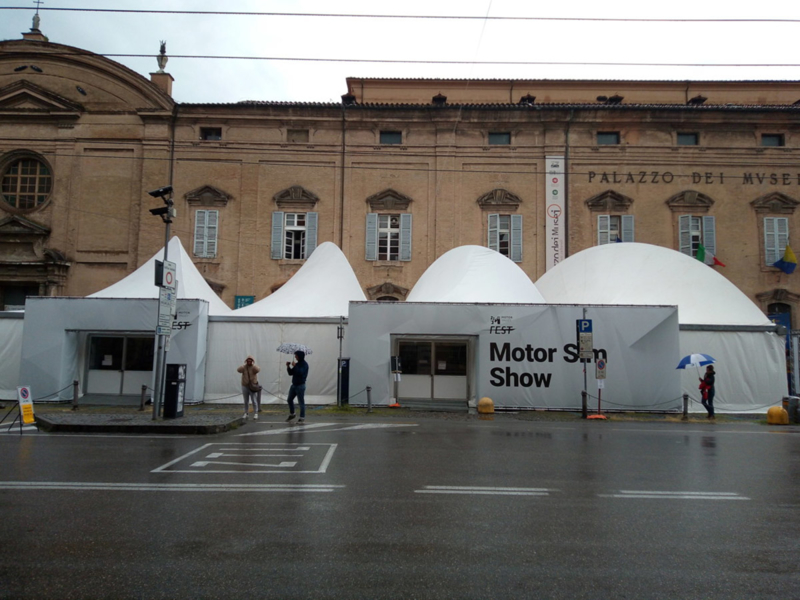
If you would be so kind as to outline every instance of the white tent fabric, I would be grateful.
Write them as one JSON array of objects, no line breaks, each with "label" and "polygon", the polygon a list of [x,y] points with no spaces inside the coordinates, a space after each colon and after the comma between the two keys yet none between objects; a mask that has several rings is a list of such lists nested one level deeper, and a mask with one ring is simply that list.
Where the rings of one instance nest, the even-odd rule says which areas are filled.
[{"label": "white tent fabric", "polygon": [[[675,369],[682,356],[699,352],[715,357],[716,385],[715,409],[720,412],[764,412],[768,406],[777,404],[787,393],[785,354],[785,339],[767,328],[774,325],[749,298],[721,274],[698,260],[671,249],[640,243],[614,243],[590,248],[571,256],[548,271],[535,284],[549,304],[677,305],[680,326],[687,326],[680,331],[681,356],[675,356],[675,364],[666,367]],[[700,373],[695,369],[682,370],[682,389],[693,401],[690,411],[702,412],[698,387]]]},{"label": "white tent fabric", "polygon": [[317,247],[298,271],[280,288],[272,294],[253,304],[233,311],[232,316],[263,317],[285,317],[289,318],[308,317],[336,317],[349,315],[349,301],[365,301],[366,297],[347,259],[338,247],[333,242],[325,242]]},{"label": "white tent fabric", "polygon": [[7,400],[15,400],[17,396],[16,388],[19,384],[19,376],[22,350],[23,330],[24,321],[22,317],[22,312],[17,313],[9,311],[0,317],[0,399]]},{"label": "white tent fabric", "polygon": [[[179,239],[176,235],[169,241],[168,261],[176,263],[176,276],[178,281],[177,294],[177,299],[201,299],[209,302],[209,315],[226,315],[233,312],[210,287],[198,270],[183,247]],[[159,298],[159,288],[154,285],[155,261],[163,259],[163,250],[161,250],[135,271],[120,281],[87,297],[94,298]]]},{"label": "white tent fabric", "polygon": [[772,324],[758,307],[732,283],[712,268],[693,258],[671,249],[643,243],[613,243],[586,249],[568,258],[549,270],[536,282],[536,286],[548,303],[595,304],[678,305],[680,324],[725,325],[768,325]]},{"label": "white tent fabric", "polygon": [[429,266],[417,282],[407,298],[407,302],[480,303],[514,303],[535,304],[544,303],[544,299],[530,279],[514,262],[498,252],[481,246],[468,245],[456,248],[445,253]]}]

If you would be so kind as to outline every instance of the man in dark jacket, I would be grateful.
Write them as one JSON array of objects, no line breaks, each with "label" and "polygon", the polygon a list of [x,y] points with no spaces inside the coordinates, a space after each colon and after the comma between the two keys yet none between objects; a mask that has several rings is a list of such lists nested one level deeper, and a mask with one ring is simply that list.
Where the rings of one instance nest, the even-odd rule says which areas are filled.
[{"label": "man in dark jacket", "polygon": [[305,419],[305,405],[304,400],[306,385],[306,381],[309,370],[309,366],[305,359],[305,352],[298,351],[294,353],[295,359],[294,364],[286,363],[288,374],[292,376],[292,382],[287,399],[289,406],[290,414],[286,421],[292,421],[296,416],[293,402],[296,396],[300,410],[300,417],[297,423],[304,423]]}]

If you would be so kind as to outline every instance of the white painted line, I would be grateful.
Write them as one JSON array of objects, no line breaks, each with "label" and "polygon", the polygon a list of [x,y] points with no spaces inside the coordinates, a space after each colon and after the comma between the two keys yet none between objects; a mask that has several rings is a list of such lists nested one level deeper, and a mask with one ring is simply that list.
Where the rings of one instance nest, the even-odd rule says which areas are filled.
[{"label": "white painted line", "polygon": [[[233,449],[239,451],[262,451],[262,448],[254,447],[249,447],[242,443],[238,443],[234,444],[217,444],[223,449]],[[269,448],[273,451],[283,451],[290,452],[297,451],[297,452],[310,450],[312,446],[298,446],[294,448]]]},{"label": "white painted line", "polygon": [[320,472],[325,473],[332,459],[334,453],[338,446],[338,444],[331,444],[331,445],[320,467]]},{"label": "white painted line", "polygon": [[198,461],[190,465],[192,467],[196,467],[200,468],[208,466],[209,464],[216,465],[226,465],[237,466],[256,467],[285,468],[291,468],[296,466],[297,462],[291,462],[285,461],[278,464],[249,463],[245,462],[209,461]]},{"label": "white painted line", "polygon": [[346,487],[342,485],[300,484],[183,484],[135,483],[46,482],[0,482],[0,490],[69,490],[92,491],[156,491],[179,492],[247,492],[331,492]]},{"label": "white painted line", "polygon": [[478,495],[501,495],[524,496],[547,496],[552,492],[557,492],[558,490],[543,488],[492,487],[470,486],[424,486],[423,490],[415,490],[415,493],[434,494],[455,494]]},{"label": "white painted line", "polygon": [[682,492],[660,491],[632,491],[622,490],[618,493],[614,494],[598,494],[597,497],[616,498],[643,499],[671,499],[694,500],[752,500],[748,497],[744,497],[736,493],[718,492]]},{"label": "white painted line", "polygon": [[214,453],[210,453],[205,457],[210,459],[219,458],[224,456],[227,457],[283,457],[302,458],[302,455],[292,454],[275,454],[271,453],[261,454],[239,454],[229,453],[218,452]]},{"label": "white painted line", "polygon": [[[309,425],[285,427],[285,428],[250,433],[238,434],[239,437],[275,435],[302,430],[306,430],[310,433],[324,433],[336,431],[362,430],[410,427],[418,427],[418,424],[391,424],[373,423],[359,424],[336,427],[337,423],[315,423]],[[327,429],[321,429],[325,427],[331,427]]]},{"label": "white painted line", "polygon": [[200,451],[213,445],[209,443],[204,445],[203,445],[198,448],[159,467],[150,472],[160,472],[165,470],[172,465],[177,463],[194,454],[200,452]]}]

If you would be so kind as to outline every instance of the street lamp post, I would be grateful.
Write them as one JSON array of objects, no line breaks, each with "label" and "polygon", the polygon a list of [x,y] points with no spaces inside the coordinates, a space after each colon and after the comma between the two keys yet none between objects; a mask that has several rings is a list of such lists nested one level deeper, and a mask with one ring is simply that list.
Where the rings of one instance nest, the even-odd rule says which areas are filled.
[{"label": "street lamp post", "polygon": [[[156,362],[155,383],[152,420],[158,420],[163,397],[166,353],[166,342],[169,335],[169,330],[165,334],[160,325],[156,328],[158,341]],[[173,187],[169,185],[147,193],[153,197],[160,197],[166,206],[149,210],[152,215],[160,216],[165,225],[165,237],[163,262],[166,266],[168,259],[168,249],[170,233],[170,227],[172,220],[176,215],[172,197]],[[163,287],[163,280],[157,276],[155,284]],[[159,299],[159,307],[161,304],[161,299]]]}]

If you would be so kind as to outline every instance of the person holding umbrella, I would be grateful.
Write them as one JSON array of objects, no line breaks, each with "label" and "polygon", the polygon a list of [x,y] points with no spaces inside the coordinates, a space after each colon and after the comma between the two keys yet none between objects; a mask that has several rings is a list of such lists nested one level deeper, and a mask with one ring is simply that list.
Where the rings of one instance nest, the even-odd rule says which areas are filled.
[{"label": "person holding umbrella", "polygon": [[713,401],[715,393],[715,371],[713,365],[709,364],[706,368],[706,371],[704,377],[700,379],[701,385],[701,389],[703,389],[703,397],[701,401],[702,404],[707,411],[709,420],[715,420]]},{"label": "person holding umbrella", "polygon": [[309,366],[305,359],[305,352],[298,350],[294,353],[295,361],[292,363],[286,361],[287,371],[292,378],[292,382],[287,399],[289,405],[290,413],[286,421],[292,421],[296,417],[294,405],[294,399],[297,398],[300,411],[300,417],[297,424],[304,423],[305,419],[305,407],[304,398],[306,386],[306,382],[309,370]]}]

